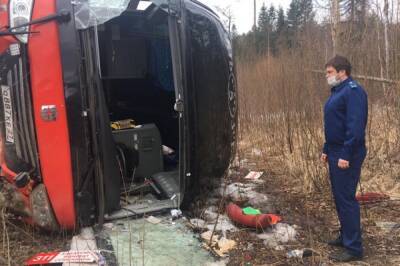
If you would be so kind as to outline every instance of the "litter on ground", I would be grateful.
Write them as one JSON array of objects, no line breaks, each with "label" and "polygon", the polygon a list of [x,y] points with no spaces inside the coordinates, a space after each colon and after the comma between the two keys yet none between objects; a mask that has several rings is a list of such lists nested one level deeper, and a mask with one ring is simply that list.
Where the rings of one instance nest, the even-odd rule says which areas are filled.
[{"label": "litter on ground", "polygon": [[191,226],[196,229],[202,229],[206,228],[206,222],[204,220],[196,218],[194,218],[189,220]]},{"label": "litter on ground", "polygon": [[263,174],[263,172],[250,171],[245,177],[245,179],[252,180],[258,180]]},{"label": "litter on ground", "polygon": [[260,229],[264,229],[281,221],[281,217],[278,216],[273,214],[268,214],[248,215],[244,214],[242,209],[237,205],[233,203],[229,203],[226,209],[227,214],[232,221],[243,226],[245,226]]},{"label": "litter on ground", "polygon": [[88,250],[83,250],[81,251],[75,251],[55,252],[41,253],[37,254],[30,258],[24,264],[28,266],[35,265],[59,264],[68,265],[105,265],[104,259],[99,252],[92,251]]},{"label": "litter on ground", "polygon": [[279,244],[283,244],[287,243],[291,241],[295,241],[297,233],[295,229],[291,226],[287,224],[283,223],[279,223],[269,229],[267,229],[267,232],[260,234],[253,234],[260,239],[264,240],[264,244],[267,246],[271,247],[275,247],[279,245]]},{"label": "litter on ground", "polygon": [[152,224],[157,224],[161,222],[162,220],[153,216],[149,216],[146,220],[148,222]]},{"label": "litter on ground", "polygon": [[203,241],[203,245],[202,246],[207,250],[211,250],[212,252],[220,257],[225,257],[228,253],[231,250],[235,248],[237,244],[236,241],[228,239],[224,237],[219,238],[221,237],[217,234],[215,232],[214,235],[212,231],[207,231],[203,233],[202,232],[201,237]]},{"label": "litter on ground", "polygon": [[248,215],[257,215],[262,214],[260,210],[252,208],[253,207],[247,207],[242,209],[243,213],[243,214]]},{"label": "litter on ground", "polygon": [[297,250],[292,250],[287,253],[287,257],[290,258],[303,258],[312,256],[313,252],[312,250],[308,249],[295,249]]},{"label": "litter on ground", "polygon": [[382,230],[386,232],[391,232],[397,229],[400,229],[400,225],[399,223],[391,222],[375,222],[376,226],[377,226]]}]

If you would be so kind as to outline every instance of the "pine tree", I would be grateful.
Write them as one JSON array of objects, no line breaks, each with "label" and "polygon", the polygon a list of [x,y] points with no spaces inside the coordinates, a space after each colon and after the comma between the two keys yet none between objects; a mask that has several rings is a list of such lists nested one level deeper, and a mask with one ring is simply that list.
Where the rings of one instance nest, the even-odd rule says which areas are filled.
[{"label": "pine tree", "polygon": [[301,14],[299,0],[292,0],[290,4],[289,9],[287,13],[287,24],[289,28],[294,29],[294,31],[297,31],[298,26],[299,28]]},{"label": "pine tree", "polygon": [[289,8],[287,16],[288,20],[288,26],[291,28],[296,29],[303,28],[305,25],[314,20],[315,14],[314,15],[312,0],[292,0],[292,1]]},{"label": "pine tree", "polygon": [[233,46],[234,51],[235,50],[239,49],[238,40],[239,42],[239,37],[240,37],[236,26],[233,22],[231,33],[231,38]]},{"label": "pine tree", "polygon": [[237,29],[236,24],[234,24],[232,25],[231,36],[232,40],[235,40],[238,36],[239,34]]},{"label": "pine tree", "polygon": [[276,41],[275,39],[276,51],[277,51],[288,46],[288,22],[285,15],[284,8],[280,7],[277,13],[276,30]]},{"label": "pine tree", "polygon": [[297,45],[297,40],[296,40],[298,33],[302,31],[308,24],[313,22],[315,14],[314,15],[312,0],[292,0],[287,15],[287,33],[288,47],[292,47]]},{"label": "pine tree", "polygon": [[366,18],[366,12],[368,5],[368,1],[366,0],[341,0],[340,3],[343,15],[347,15],[350,21],[354,23],[364,23]]},{"label": "pine tree", "polygon": [[268,11],[269,25],[269,27],[270,31],[271,31],[275,30],[276,26],[276,11],[274,6],[272,5],[271,5]]},{"label": "pine tree", "polygon": [[313,5],[312,1],[314,0],[299,0],[300,19],[300,25],[301,27],[305,27],[306,25],[314,20],[315,14],[313,10]]},{"label": "pine tree", "polygon": [[263,4],[260,10],[260,11],[258,19],[258,25],[259,31],[264,32],[266,32],[268,28],[269,22],[269,15],[266,8],[265,4]]},{"label": "pine tree", "polygon": [[296,46],[296,36],[299,29],[300,28],[301,14],[300,4],[300,0],[292,0],[290,4],[289,9],[287,13],[287,29],[285,33],[286,44],[288,48]]},{"label": "pine tree", "polygon": [[286,26],[286,21],[284,11],[282,7],[280,7],[277,13],[276,31],[279,35],[283,31]]},{"label": "pine tree", "polygon": [[275,50],[275,39],[276,33],[275,35],[276,23],[276,9],[272,4],[268,10],[264,3],[260,9],[258,20],[258,26],[256,34],[256,39],[257,51],[261,53],[268,52],[268,53]]},{"label": "pine tree", "polygon": [[259,31],[264,32],[268,31],[272,31],[275,29],[276,23],[276,10],[274,6],[272,4],[269,9],[263,4],[260,10],[259,16],[258,19],[258,25]]}]

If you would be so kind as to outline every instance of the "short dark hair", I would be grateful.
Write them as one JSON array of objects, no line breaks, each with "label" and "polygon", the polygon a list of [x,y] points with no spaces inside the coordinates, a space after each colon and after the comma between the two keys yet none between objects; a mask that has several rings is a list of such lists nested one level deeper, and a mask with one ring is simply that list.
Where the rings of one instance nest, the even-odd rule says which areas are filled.
[{"label": "short dark hair", "polygon": [[330,66],[336,69],[337,72],[344,70],[349,77],[351,74],[352,67],[351,64],[347,58],[339,55],[337,55],[331,59],[325,64],[325,68]]}]

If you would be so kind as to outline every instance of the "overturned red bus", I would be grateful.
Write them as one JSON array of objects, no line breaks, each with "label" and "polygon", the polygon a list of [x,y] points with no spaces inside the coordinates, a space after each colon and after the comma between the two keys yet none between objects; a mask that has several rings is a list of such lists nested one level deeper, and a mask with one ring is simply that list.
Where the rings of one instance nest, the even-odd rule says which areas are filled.
[{"label": "overturned red bus", "polygon": [[178,207],[192,196],[202,180],[221,177],[228,167],[235,150],[237,121],[237,105],[235,72],[229,36],[215,13],[199,2],[187,0],[165,0],[143,1],[133,0],[91,1],[41,0],[0,0],[0,84],[1,88],[0,111],[0,134],[1,194],[7,207],[28,221],[51,230],[61,228],[70,229],[114,219]]}]

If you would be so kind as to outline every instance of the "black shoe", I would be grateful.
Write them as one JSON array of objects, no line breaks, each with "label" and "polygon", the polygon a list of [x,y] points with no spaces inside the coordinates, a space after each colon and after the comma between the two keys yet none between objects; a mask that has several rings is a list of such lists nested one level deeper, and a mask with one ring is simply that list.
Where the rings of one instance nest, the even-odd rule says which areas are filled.
[{"label": "black shoe", "polygon": [[331,246],[343,247],[342,239],[339,237],[337,239],[328,241],[327,244]]},{"label": "black shoe", "polygon": [[362,256],[357,256],[350,254],[347,250],[343,250],[343,251],[336,252],[329,255],[329,259],[339,262],[343,262],[356,261],[362,260]]}]

